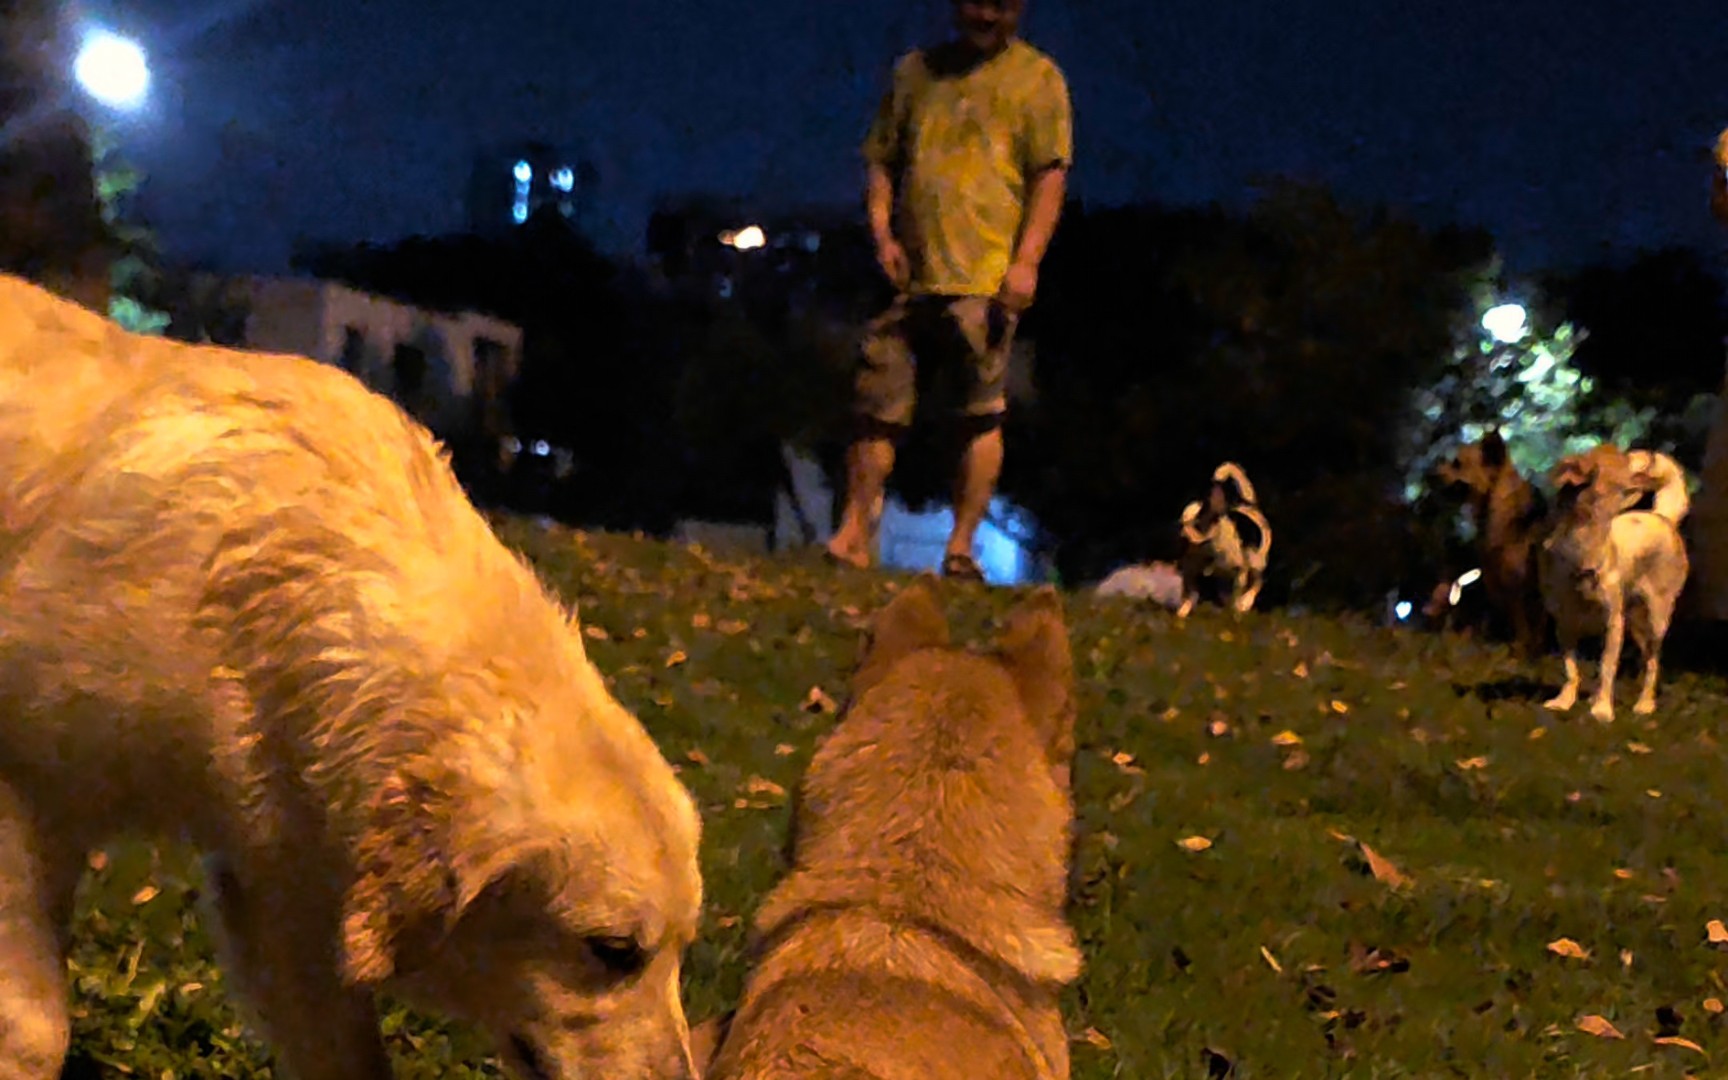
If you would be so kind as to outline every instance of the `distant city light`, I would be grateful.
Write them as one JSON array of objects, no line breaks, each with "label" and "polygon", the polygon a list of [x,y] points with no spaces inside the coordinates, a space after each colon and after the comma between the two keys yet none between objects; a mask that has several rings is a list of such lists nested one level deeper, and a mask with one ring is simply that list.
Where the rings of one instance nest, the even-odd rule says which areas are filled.
[{"label": "distant city light", "polygon": [[514,177],[518,184],[525,185],[531,182],[533,174],[533,168],[527,160],[519,160],[514,167]]},{"label": "distant city light", "polygon": [[766,243],[766,236],[763,229],[756,225],[749,225],[737,230],[727,230],[720,233],[719,240],[723,245],[732,247],[740,251],[752,250],[764,247]]},{"label": "distant city light", "polygon": [[131,110],[142,104],[149,90],[150,74],[144,52],[138,44],[111,32],[98,30],[86,35],[74,63],[74,76],[82,88],[99,102],[113,108]]},{"label": "distant city light", "polygon": [[1491,308],[1483,315],[1481,325],[1498,343],[1511,344],[1521,341],[1528,334],[1528,321],[1526,309],[1520,303],[1501,303]]},{"label": "distant city light", "polygon": [[561,166],[553,172],[551,179],[552,187],[562,191],[569,192],[573,190],[574,182],[574,171],[568,166]]}]

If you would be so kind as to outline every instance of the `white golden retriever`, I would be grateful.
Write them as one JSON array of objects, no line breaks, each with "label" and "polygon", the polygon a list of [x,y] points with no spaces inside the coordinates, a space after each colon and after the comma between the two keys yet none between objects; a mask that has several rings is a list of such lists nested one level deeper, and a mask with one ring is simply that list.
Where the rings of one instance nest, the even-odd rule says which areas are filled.
[{"label": "white golden retriever", "polygon": [[568,615],[468,504],[430,435],[346,374],[309,360],[195,347],[136,336],[15,278],[0,277],[0,1078],[54,1080],[69,1044],[65,935],[85,853],[123,831],[187,837],[209,854],[226,970],[287,1071],[303,1080],[389,1077],[371,996],[383,984],[490,1029],[513,1070],[532,1079],[691,1077],[694,1073],[679,995],[680,955],[699,918],[698,821],[689,797],[639,723],[607,691]]}]

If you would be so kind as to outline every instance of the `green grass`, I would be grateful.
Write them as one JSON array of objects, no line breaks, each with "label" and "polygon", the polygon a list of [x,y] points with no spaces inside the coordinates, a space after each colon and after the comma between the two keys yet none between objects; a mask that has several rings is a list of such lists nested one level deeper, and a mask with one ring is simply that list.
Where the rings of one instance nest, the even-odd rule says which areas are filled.
[{"label": "green grass", "polygon": [[[1721,803],[1724,684],[1674,673],[1654,722],[1631,716],[1627,686],[1616,725],[1544,714],[1522,669],[1502,650],[1344,621],[1260,613],[1238,621],[1206,609],[1185,625],[1124,602],[1071,596],[1067,605],[1083,704],[1075,780],[1081,816],[1072,913],[1089,957],[1086,975],[1066,1000],[1077,1078],[1205,1076],[1226,1058],[1238,1077],[1570,1077],[1715,1075],[1728,1050],[1718,998],[1728,1002],[1728,956],[1706,941],[1706,923],[1728,917],[1728,818]],[[894,577],[828,570],[812,559],[730,560],[652,541],[505,524],[504,531],[581,610],[592,656],[679,768],[703,807],[708,912],[687,964],[687,1001],[694,1020],[728,1008],[741,986],[747,919],[779,870],[787,801],[759,779],[790,790],[833,715],[807,700],[813,687],[839,699],[864,618],[889,596]],[[77,1061],[106,1075],[265,1076],[266,1054],[242,1036],[190,904],[197,882],[184,853],[126,849],[93,879],[78,920],[74,961]],[[390,1010],[386,1024],[401,1077],[496,1075],[475,1034]],[[970,588],[954,619],[962,641],[987,630],[1016,593]],[[1392,885],[1371,874],[1360,841],[1410,880]],[[1592,1036],[1577,1027],[1590,1014],[1608,1019],[1625,1038]],[[1562,937],[1589,952],[1580,960],[1549,950]],[[1192,853],[1177,842],[1193,836],[1212,844]],[[1701,1049],[1655,1041],[1676,1033]]]}]

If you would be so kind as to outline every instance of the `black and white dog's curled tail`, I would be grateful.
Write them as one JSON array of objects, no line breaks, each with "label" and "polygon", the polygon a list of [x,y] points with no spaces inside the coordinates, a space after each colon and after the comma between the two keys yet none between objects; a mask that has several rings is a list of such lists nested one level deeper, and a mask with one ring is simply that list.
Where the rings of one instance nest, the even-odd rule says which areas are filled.
[{"label": "black and white dog's curled tail", "polygon": [[1257,505],[1257,498],[1254,488],[1242,468],[1234,462],[1227,461],[1216,467],[1212,479],[1217,483],[1229,482],[1235,487],[1238,501],[1243,504]]}]

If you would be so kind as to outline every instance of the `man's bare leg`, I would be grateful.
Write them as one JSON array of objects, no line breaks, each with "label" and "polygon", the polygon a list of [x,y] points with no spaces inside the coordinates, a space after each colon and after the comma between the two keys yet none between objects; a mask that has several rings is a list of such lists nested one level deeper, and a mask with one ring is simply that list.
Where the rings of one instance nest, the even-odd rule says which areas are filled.
[{"label": "man's bare leg", "polygon": [[827,545],[828,553],[836,559],[859,568],[867,568],[875,559],[876,521],[883,498],[886,481],[892,470],[896,454],[893,439],[883,435],[867,435],[859,438],[849,446],[846,457],[846,495],[839,526]]},{"label": "man's bare leg", "polygon": [[946,548],[945,556],[962,555],[971,559],[976,532],[985,517],[1001,471],[1004,454],[1003,430],[999,424],[970,438],[962,453],[954,490],[954,524]]}]

